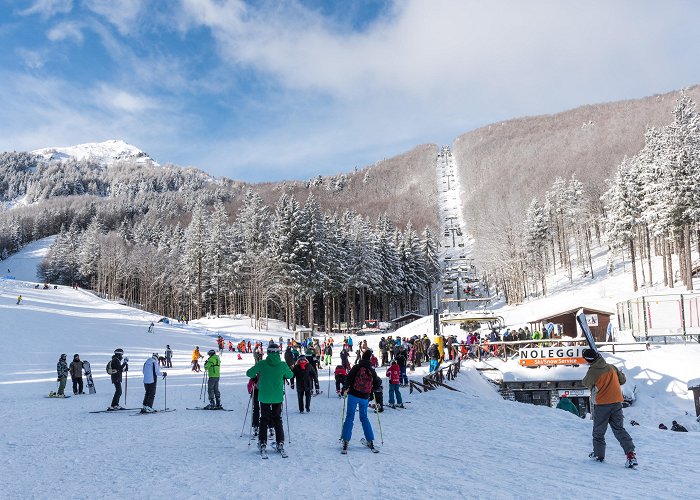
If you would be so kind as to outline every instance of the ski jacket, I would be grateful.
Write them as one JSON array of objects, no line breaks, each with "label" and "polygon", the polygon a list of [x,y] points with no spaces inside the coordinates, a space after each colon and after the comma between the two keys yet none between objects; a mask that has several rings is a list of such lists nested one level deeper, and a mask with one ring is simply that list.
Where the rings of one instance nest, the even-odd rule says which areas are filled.
[{"label": "ski jacket", "polygon": [[677,432],[688,432],[686,428],[682,425],[677,423],[677,422],[672,425],[671,430]]},{"label": "ski jacket", "polygon": [[197,361],[201,358],[203,358],[203,357],[200,353],[199,349],[194,349],[192,355],[192,361]]},{"label": "ski jacket", "polygon": [[111,383],[122,382],[122,372],[127,370],[127,363],[122,363],[120,359],[114,354],[111,361],[111,369],[116,371],[110,375]]},{"label": "ski jacket", "polygon": [[325,347],[324,352],[325,355],[329,355],[332,356],[332,346],[331,344],[327,344]]},{"label": "ski jacket", "polygon": [[171,359],[173,354],[173,353],[172,349],[166,349],[165,354],[166,359]]},{"label": "ski jacket", "polygon": [[68,366],[66,362],[62,360],[59,360],[57,364],[57,373],[59,378],[66,377],[69,371],[69,370]]},{"label": "ski jacket", "polygon": [[395,359],[400,367],[406,367],[407,360],[407,356],[406,351],[402,349],[398,349],[396,353],[395,354]]},{"label": "ski jacket", "polygon": [[386,372],[386,376],[388,377],[391,384],[397,385],[400,383],[400,379],[401,371],[399,365],[392,363],[392,365],[388,368]]},{"label": "ski jacket", "polygon": [[260,403],[271,404],[283,403],[284,397],[284,383],[283,379],[291,379],[294,375],[287,364],[281,361],[279,353],[269,353],[265,359],[257,362],[254,366],[247,370],[246,375],[250,378],[254,378],[259,375],[258,390],[258,399]]},{"label": "ski jacket", "polygon": [[556,407],[556,408],[568,411],[577,416],[580,416],[578,408],[574,404],[569,398],[563,396],[560,400]]},{"label": "ski jacket", "polygon": [[347,371],[344,366],[340,365],[338,365],[335,370],[334,374],[336,375],[334,376],[341,376],[345,377],[347,375]]},{"label": "ski jacket", "polygon": [[292,350],[289,346],[285,351],[284,354],[284,359],[287,364],[290,368],[290,369],[294,366],[295,360]]},{"label": "ski jacket", "polygon": [[292,370],[297,392],[303,392],[313,390],[313,379],[312,370],[313,370],[308,361],[298,361],[294,366]]},{"label": "ski jacket", "polygon": [[429,347],[428,352],[428,354],[431,359],[439,359],[440,355],[439,354],[439,349],[437,345],[438,344],[433,344]]},{"label": "ski jacket", "polygon": [[372,387],[374,387],[378,384],[381,384],[381,380],[378,376],[368,360],[361,360],[355,365],[354,365],[346,377],[345,386],[349,388],[349,394],[362,399],[369,399],[372,391],[365,393],[357,391],[354,387],[354,383],[360,370],[368,370],[373,380]]},{"label": "ski jacket", "polygon": [[72,379],[82,378],[83,366],[83,362],[81,361],[72,361],[69,366],[70,374]]},{"label": "ski jacket", "polygon": [[205,361],[204,366],[208,373],[209,378],[220,378],[220,366],[221,362],[218,355],[214,354]]},{"label": "ski jacket", "polygon": [[157,382],[157,377],[162,376],[162,373],[160,369],[160,365],[154,357],[149,357],[146,361],[143,366],[144,384],[151,384]]},{"label": "ski jacket", "polygon": [[623,397],[621,387],[626,381],[626,377],[615,366],[608,364],[601,355],[590,365],[587,372],[582,381],[583,385],[587,387],[591,390],[591,398],[595,405],[603,405],[623,402]]}]

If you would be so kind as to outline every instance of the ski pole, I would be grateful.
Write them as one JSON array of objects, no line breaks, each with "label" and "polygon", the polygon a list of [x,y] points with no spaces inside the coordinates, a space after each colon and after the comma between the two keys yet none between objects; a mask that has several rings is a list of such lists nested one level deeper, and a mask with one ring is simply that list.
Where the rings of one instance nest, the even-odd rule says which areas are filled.
[{"label": "ski pole", "polygon": [[127,406],[127,402],[128,386],[128,367],[125,373],[125,384],[124,399],[124,403],[125,407]]},{"label": "ski pole", "polygon": [[164,410],[167,410],[167,375],[163,378],[164,382]]},{"label": "ski pole", "polygon": [[288,430],[287,429],[288,444],[291,444],[291,436],[289,424],[289,420],[287,402],[286,394],[286,390],[284,390],[285,414],[286,413],[287,424]]},{"label": "ski pole", "polygon": [[330,398],[331,377],[331,368],[329,364],[329,368],[328,385],[327,393],[328,391],[328,398]]},{"label": "ski pole", "polygon": [[204,387],[207,373],[206,370],[205,372],[204,370],[202,383],[200,391],[200,400],[203,400]]},{"label": "ski pole", "polygon": [[345,415],[345,411],[347,395],[343,395],[343,404],[341,418],[341,435],[339,439],[340,440],[342,440],[342,431],[344,423]]},{"label": "ski pole", "polygon": [[253,391],[251,391],[249,401],[244,418],[244,420],[240,436],[238,437],[243,437],[244,427],[245,429],[245,423],[247,419],[248,411],[249,411],[253,395]]},{"label": "ski pole", "polygon": [[383,445],[383,437],[381,423],[379,415],[377,401],[376,402],[376,397],[374,397],[375,407],[375,413],[377,417],[380,435],[381,444]]}]

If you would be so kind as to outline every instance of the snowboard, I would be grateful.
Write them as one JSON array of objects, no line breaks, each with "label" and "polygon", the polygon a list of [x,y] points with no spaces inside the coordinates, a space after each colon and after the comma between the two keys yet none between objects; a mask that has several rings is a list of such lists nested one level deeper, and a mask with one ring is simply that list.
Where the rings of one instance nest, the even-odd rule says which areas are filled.
[{"label": "snowboard", "polygon": [[63,399],[67,399],[71,397],[70,395],[64,395],[63,397],[59,397],[57,393],[53,391],[52,391],[47,395],[44,397],[48,398]]},{"label": "snowboard", "polygon": [[369,448],[369,444],[367,440],[365,438],[361,438],[361,443],[367,447],[374,453],[379,453],[379,450],[375,448]]},{"label": "snowboard", "polygon": [[94,381],[92,376],[90,363],[87,361],[83,361],[83,367],[86,379],[89,394],[95,394],[96,392]]}]

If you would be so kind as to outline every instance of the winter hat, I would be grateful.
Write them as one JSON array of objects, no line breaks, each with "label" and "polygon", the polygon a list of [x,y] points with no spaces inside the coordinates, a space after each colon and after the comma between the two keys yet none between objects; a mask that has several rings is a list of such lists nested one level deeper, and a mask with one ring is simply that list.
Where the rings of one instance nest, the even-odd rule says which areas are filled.
[{"label": "winter hat", "polygon": [[210,356],[214,355],[215,354],[215,350],[213,349],[211,349],[206,353]]},{"label": "winter hat", "polygon": [[587,362],[591,363],[593,362],[600,357],[599,353],[593,349],[589,348],[582,350],[582,356]]},{"label": "winter hat", "polygon": [[60,357],[60,359],[66,359],[67,355],[65,354],[61,354]]},{"label": "winter hat", "polygon": [[114,354],[119,355],[123,355],[124,352],[123,349],[119,348],[117,349],[115,349]]},{"label": "winter hat", "polygon": [[371,360],[372,353],[371,349],[367,349],[362,355],[362,360],[369,361]]},{"label": "winter hat", "polygon": [[267,352],[268,354],[273,353],[279,353],[280,351],[279,346],[273,342],[272,342],[268,345],[267,350]]},{"label": "winter hat", "polygon": [[74,354],[74,358],[72,359],[77,360],[79,359],[79,354]]}]

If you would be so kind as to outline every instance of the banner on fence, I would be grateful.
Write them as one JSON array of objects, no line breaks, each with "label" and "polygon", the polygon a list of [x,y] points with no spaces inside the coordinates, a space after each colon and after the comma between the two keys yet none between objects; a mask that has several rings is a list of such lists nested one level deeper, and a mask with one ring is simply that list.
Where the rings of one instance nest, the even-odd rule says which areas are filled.
[{"label": "banner on fence", "polygon": [[535,348],[519,349],[520,358],[519,363],[523,366],[542,366],[587,364],[581,353],[585,347],[579,346],[572,346],[568,347],[553,347]]},{"label": "banner on fence", "polygon": [[565,397],[590,397],[590,389],[559,389],[558,394],[560,398]]}]

